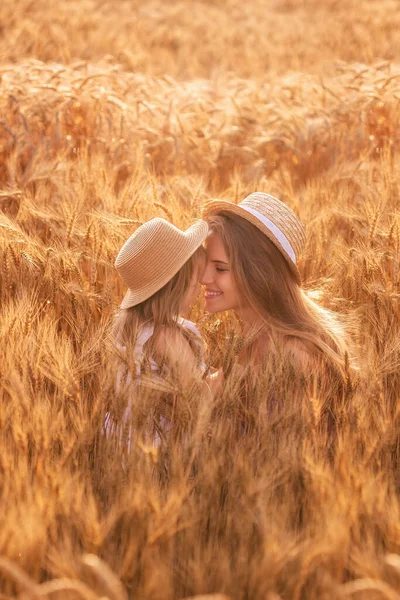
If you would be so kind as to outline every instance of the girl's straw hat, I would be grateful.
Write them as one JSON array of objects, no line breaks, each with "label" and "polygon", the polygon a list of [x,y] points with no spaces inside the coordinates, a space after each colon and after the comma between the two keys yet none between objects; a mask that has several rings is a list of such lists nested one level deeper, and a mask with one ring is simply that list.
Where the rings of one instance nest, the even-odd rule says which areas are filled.
[{"label": "girl's straw hat", "polygon": [[168,283],[200,246],[204,241],[208,233],[208,224],[204,221],[199,220],[186,230],[182,231],[167,221],[161,218],[154,218],[139,227],[125,243],[119,252],[115,262],[115,266],[119,274],[129,288],[119,308],[125,309],[137,305],[150,297]]},{"label": "girl's straw hat", "polygon": [[301,222],[292,210],[282,202],[269,194],[258,192],[254,192],[245,198],[241,203],[235,204],[228,201],[215,200],[205,205],[203,212],[203,218],[223,212],[230,212],[242,217],[254,225],[268,237],[281,251],[288,263],[298,282],[300,283],[300,275],[296,265],[299,256],[305,244],[305,231]]}]

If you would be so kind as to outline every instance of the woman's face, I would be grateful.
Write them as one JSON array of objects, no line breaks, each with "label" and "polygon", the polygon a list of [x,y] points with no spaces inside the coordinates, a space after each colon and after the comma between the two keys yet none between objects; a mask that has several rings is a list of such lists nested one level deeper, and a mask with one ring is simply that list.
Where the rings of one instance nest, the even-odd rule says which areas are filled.
[{"label": "woman's face", "polygon": [[180,311],[181,316],[188,315],[193,304],[195,303],[200,292],[200,287],[199,280],[201,275],[204,270],[206,261],[205,252],[201,249],[198,253],[198,255],[190,284],[183,299]]},{"label": "woman's face", "polygon": [[238,310],[243,308],[243,300],[233,276],[222,240],[218,233],[210,232],[205,243],[207,262],[202,276],[200,282],[204,287],[204,295],[206,303],[206,311],[214,313],[230,310]]}]

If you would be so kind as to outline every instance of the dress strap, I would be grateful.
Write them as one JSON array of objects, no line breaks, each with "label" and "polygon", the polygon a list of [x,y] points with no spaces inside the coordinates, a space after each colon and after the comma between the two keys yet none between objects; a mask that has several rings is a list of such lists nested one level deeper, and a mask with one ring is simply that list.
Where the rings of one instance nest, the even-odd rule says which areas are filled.
[{"label": "dress strap", "polygon": [[196,325],[192,321],[179,317],[177,322],[182,328],[188,332],[186,335],[193,351],[196,355],[199,368],[204,373],[206,369],[206,365],[205,360],[206,349],[204,341]]},{"label": "dress strap", "polygon": [[143,324],[139,327],[139,330],[138,335],[136,341],[136,345],[138,345],[143,346],[152,336],[154,332],[154,322],[150,321]]},{"label": "dress strap", "polygon": [[188,330],[195,335],[200,338],[201,336],[200,332],[199,331],[194,322],[190,321],[190,320],[179,317],[178,322],[179,325]]}]

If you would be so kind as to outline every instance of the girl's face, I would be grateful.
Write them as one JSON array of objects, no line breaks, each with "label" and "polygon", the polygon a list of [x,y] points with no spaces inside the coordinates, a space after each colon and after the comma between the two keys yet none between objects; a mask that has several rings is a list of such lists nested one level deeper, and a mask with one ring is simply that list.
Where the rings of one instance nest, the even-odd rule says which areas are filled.
[{"label": "girl's face", "polygon": [[238,288],[233,276],[222,240],[218,233],[210,232],[205,243],[207,260],[204,272],[200,281],[204,288],[204,293],[206,304],[206,311],[214,313],[230,310],[240,311],[243,307],[244,300],[241,296]]},{"label": "girl's face", "polygon": [[197,258],[191,281],[182,302],[180,313],[182,315],[188,315],[193,304],[195,303],[200,292],[200,285],[199,280],[202,273],[204,271],[206,259],[204,249],[198,252],[198,258]]}]

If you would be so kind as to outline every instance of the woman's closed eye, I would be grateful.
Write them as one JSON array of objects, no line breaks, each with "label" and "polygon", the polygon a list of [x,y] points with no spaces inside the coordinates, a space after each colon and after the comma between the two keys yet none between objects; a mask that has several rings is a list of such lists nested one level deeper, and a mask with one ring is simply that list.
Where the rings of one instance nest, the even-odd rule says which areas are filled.
[{"label": "woman's closed eye", "polygon": [[229,272],[229,265],[226,261],[210,258],[209,259],[209,260],[213,265],[218,273],[227,272]]}]

